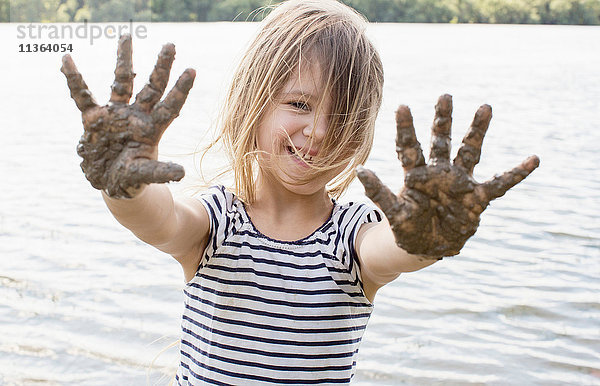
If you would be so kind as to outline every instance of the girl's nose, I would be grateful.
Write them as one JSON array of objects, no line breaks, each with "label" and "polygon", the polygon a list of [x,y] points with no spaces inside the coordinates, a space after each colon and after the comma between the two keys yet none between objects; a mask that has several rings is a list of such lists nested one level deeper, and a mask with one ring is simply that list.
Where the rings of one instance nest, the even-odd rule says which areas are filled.
[{"label": "girl's nose", "polygon": [[326,126],[326,122],[316,122],[316,124],[306,125],[303,129],[303,135],[308,138],[312,137],[315,142],[320,142],[324,139],[327,127]]}]

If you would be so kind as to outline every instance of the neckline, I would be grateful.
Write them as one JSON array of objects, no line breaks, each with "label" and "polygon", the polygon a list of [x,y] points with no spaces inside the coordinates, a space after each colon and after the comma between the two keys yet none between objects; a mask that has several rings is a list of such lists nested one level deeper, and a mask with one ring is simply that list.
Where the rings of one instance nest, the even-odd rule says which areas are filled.
[{"label": "neckline", "polygon": [[276,243],[280,244],[295,245],[303,245],[308,240],[312,238],[319,233],[321,233],[322,229],[331,223],[334,213],[338,205],[336,200],[334,198],[330,198],[333,205],[330,213],[327,219],[318,227],[314,231],[308,235],[300,239],[296,240],[279,240],[264,234],[256,227],[246,209],[246,205],[243,201],[239,200],[242,210],[244,217],[246,218],[252,229],[260,238]]}]

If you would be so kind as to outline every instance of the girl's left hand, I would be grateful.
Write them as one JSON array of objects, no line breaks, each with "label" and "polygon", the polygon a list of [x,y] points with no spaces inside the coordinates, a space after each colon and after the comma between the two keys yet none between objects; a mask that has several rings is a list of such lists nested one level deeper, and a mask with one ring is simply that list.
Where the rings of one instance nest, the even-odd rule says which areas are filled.
[{"label": "girl's left hand", "polygon": [[437,259],[458,254],[465,243],[475,232],[479,224],[481,214],[492,200],[499,197],[530,174],[539,164],[539,158],[535,155],[528,158],[517,167],[484,183],[475,182],[472,175],[474,167],[479,161],[482,142],[492,115],[490,105],[482,105],[478,110],[454,161],[450,163],[452,97],[447,94],[439,98],[435,108],[436,113],[432,130],[431,148],[429,164],[426,164],[420,145],[416,137],[411,114],[408,106],[400,106],[396,113],[397,133],[396,150],[405,170],[404,186],[398,196],[390,191],[373,172],[361,167],[357,168],[357,175],[364,186],[368,197],[382,209],[388,219],[398,245],[409,253]]}]

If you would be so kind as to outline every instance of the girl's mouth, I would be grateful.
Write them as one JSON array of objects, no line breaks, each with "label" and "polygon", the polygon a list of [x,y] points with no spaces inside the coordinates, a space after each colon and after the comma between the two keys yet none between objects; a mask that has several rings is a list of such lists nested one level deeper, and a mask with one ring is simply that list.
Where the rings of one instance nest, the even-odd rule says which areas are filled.
[{"label": "girl's mouth", "polygon": [[291,145],[286,147],[287,152],[291,155],[295,162],[299,164],[304,167],[308,167],[310,162],[312,162],[313,158],[312,156],[302,155],[301,153],[295,152],[294,153],[294,149]]}]

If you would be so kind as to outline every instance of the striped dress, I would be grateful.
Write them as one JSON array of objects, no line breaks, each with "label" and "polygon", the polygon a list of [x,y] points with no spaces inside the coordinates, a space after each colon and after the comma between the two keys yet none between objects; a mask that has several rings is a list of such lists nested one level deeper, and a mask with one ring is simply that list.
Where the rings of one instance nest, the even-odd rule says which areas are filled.
[{"label": "striped dress", "polygon": [[310,236],[297,241],[278,241],[261,234],[253,225],[242,203],[222,186],[215,186],[200,197],[210,216],[210,239],[195,277],[186,284],[180,348],[180,363],[176,376],[176,384],[185,385],[345,384],[350,382],[354,373],[359,345],[373,307],[364,294],[353,244],[360,224],[382,220],[378,211],[363,204],[334,205],[330,218]]}]

